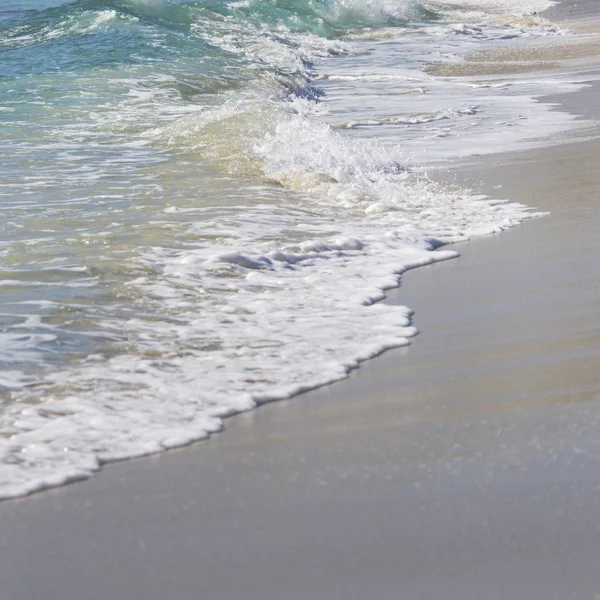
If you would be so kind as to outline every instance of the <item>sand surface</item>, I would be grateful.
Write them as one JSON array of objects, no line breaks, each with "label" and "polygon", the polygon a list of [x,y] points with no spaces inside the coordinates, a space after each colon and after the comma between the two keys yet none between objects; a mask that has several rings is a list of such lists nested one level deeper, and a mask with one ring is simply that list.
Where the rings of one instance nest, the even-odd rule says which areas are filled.
[{"label": "sand surface", "polygon": [[[458,246],[462,258],[406,273],[403,287],[391,293],[389,299],[415,308],[415,322],[422,332],[410,348],[392,352],[366,364],[344,382],[229,420],[225,432],[206,443],[146,459],[112,465],[91,480],[17,501],[0,503],[0,599],[5,600],[152,600],[165,599],[250,600],[419,599],[472,600],[594,600],[600,597],[600,272],[598,233],[600,229],[600,142],[593,138],[539,150],[491,156],[446,177],[474,183],[479,189],[551,211],[551,215],[504,234]],[[559,100],[594,119],[600,88],[595,87]]]}]

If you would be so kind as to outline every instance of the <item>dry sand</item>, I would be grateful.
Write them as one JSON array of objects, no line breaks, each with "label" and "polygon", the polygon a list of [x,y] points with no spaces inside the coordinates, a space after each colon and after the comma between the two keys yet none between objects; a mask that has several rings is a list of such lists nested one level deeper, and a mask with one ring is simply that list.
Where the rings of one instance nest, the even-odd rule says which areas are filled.
[{"label": "dry sand", "polygon": [[[112,465],[91,480],[0,506],[0,599],[5,600],[146,600],[165,599],[256,600],[412,599],[481,600],[594,600],[600,596],[600,261],[597,257],[600,226],[600,140],[590,139],[526,152],[491,156],[448,177],[476,183],[482,189],[552,211],[551,215],[504,234],[461,245],[462,258],[410,272],[389,300],[413,306],[421,333],[410,348],[386,354],[364,366],[342,383],[229,420],[226,431],[207,443],[147,459]],[[597,112],[597,87],[563,99],[573,109],[584,106],[589,118]]]}]

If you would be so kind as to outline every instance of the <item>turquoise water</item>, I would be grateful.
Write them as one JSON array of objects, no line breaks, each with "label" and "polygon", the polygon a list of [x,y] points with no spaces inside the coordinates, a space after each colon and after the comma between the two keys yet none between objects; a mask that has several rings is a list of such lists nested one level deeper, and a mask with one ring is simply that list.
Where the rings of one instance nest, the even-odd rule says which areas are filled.
[{"label": "turquoise water", "polygon": [[[208,139],[190,139],[176,131],[157,140],[156,129],[219,107],[234,98],[252,97],[255,103],[285,103],[296,97],[317,97],[319,91],[310,83],[311,60],[344,51],[336,46],[310,47],[316,38],[302,38],[305,31],[335,39],[373,18],[376,24],[404,25],[409,17],[431,14],[399,3],[396,13],[345,9],[319,2],[274,3],[176,2],[145,0],[53,2],[29,0],[4,4],[1,17],[0,113],[2,117],[0,184],[4,300],[3,326],[10,332],[2,357],[6,372],[21,373],[17,381],[7,377],[5,389],[33,381],[39,370],[87,355],[107,343],[125,343],[118,322],[97,324],[103,318],[126,317],[134,307],[123,302],[120,287],[149,269],[137,260],[140,246],[178,243],[169,228],[152,220],[166,207],[181,200],[221,208],[245,193],[238,188],[249,182],[231,179],[231,174],[262,176],[252,159],[237,150],[244,123],[230,123],[231,140],[219,148],[218,131],[208,133]],[[272,125],[259,115],[261,133]],[[275,188],[265,195],[280,197]],[[207,194],[196,191],[209,185]],[[52,322],[52,333],[44,326]]]},{"label": "turquoise water", "polygon": [[512,227],[533,214],[525,207],[491,202],[434,186],[413,169],[418,149],[440,160],[485,138],[499,118],[534,109],[528,89],[502,109],[493,108],[500,91],[483,92],[425,74],[424,65],[434,55],[449,60],[461,50],[509,38],[553,34],[553,29],[498,12],[478,12],[401,0],[178,2],[162,0],[9,0],[0,9],[0,290],[0,497],[10,497],[88,476],[106,461],[153,452],[198,440],[221,428],[225,416],[343,377],[360,361],[403,343],[415,334],[408,308],[374,304],[406,268],[454,256],[454,251],[430,252],[442,244]]}]

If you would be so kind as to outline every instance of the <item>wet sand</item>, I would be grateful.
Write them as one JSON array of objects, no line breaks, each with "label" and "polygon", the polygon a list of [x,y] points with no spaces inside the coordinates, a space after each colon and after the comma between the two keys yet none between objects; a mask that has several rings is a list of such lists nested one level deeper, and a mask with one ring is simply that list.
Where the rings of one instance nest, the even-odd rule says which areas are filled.
[{"label": "wet sand", "polygon": [[[482,190],[551,211],[551,215],[504,234],[457,246],[463,257],[406,273],[402,287],[390,293],[389,301],[410,305],[421,333],[410,348],[390,352],[366,364],[344,382],[228,420],[226,431],[208,442],[146,459],[111,465],[91,480],[17,501],[0,503],[0,599],[5,600],[133,600],[178,599],[243,600],[424,599],[472,600],[597,599],[600,592],[600,263],[597,257],[600,226],[600,140],[570,142],[527,152],[489,156],[446,175],[457,182],[470,182]],[[559,100],[595,119],[599,86]]]}]

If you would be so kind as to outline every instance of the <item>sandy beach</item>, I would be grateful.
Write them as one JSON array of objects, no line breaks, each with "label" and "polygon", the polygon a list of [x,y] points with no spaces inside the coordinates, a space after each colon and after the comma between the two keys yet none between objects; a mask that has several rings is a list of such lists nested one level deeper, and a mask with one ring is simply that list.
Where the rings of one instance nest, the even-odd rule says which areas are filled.
[{"label": "sandy beach", "polygon": [[[456,246],[462,257],[406,273],[401,288],[390,291],[388,301],[412,307],[420,334],[410,347],[389,352],[361,366],[345,381],[228,420],[226,430],[209,441],[153,457],[110,465],[90,480],[0,505],[0,599],[5,600],[146,600],[194,598],[216,600],[446,599],[451,600],[591,600],[600,597],[600,305],[600,268],[597,233],[600,228],[600,137],[592,122],[584,131],[566,136],[545,148],[487,156],[438,177],[551,213],[505,233]],[[590,120],[600,119],[597,82],[578,93],[546,99]],[[549,18],[586,19],[585,28],[596,28],[597,4],[590,2],[566,3],[548,13]],[[600,68],[600,59],[592,54],[585,66]]]}]

